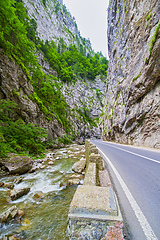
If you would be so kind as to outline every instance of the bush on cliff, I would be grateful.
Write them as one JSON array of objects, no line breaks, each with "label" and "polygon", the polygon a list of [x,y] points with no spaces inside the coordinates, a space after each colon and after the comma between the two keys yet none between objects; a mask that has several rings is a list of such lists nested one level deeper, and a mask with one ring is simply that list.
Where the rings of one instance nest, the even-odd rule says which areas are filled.
[{"label": "bush on cliff", "polygon": [[8,112],[12,112],[17,106],[16,104],[9,100],[0,100],[0,143],[1,141],[0,148],[0,156],[1,158],[6,156],[7,152],[16,152],[20,153],[24,152],[24,153],[28,152],[31,154],[38,154],[42,153],[45,149],[45,146],[42,140],[47,137],[47,133],[45,129],[41,128],[38,127],[33,124],[29,123],[25,123],[22,119],[16,120],[18,121],[13,121],[9,118],[7,114]]}]

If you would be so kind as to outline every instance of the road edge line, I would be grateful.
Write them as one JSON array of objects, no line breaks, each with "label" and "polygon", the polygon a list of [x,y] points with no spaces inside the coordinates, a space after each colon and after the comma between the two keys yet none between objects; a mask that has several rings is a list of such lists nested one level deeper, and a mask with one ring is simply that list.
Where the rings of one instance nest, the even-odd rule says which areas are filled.
[{"label": "road edge line", "polygon": [[102,150],[97,147],[97,148],[106,159],[112,169],[118,180],[129,202],[140,224],[145,235],[147,240],[158,240],[158,239],[151,227],[143,213],[140,208],[138,204],[129,190],[127,186],[118,172],[112,163],[109,159],[102,151]]}]

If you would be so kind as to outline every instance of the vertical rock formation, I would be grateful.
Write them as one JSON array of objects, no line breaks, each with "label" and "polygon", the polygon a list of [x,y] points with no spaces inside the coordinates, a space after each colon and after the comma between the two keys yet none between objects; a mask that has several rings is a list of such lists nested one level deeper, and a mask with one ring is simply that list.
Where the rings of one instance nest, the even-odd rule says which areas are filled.
[{"label": "vertical rock formation", "polygon": [[135,0],[131,1],[125,0],[110,0],[108,11],[108,37],[109,59],[110,57],[106,91],[106,95],[103,101],[104,106],[103,111],[103,116],[101,119],[101,126],[103,133],[103,138],[107,140],[113,140],[117,142],[138,145],[142,145],[151,147],[160,148],[160,21],[160,0]]},{"label": "vertical rock formation", "polygon": [[72,17],[70,13],[66,10],[65,6],[62,6],[63,2],[63,0],[48,0],[44,1],[34,0],[29,1],[27,0],[23,0],[24,5],[27,9],[29,17],[32,19],[34,19],[37,25],[37,30],[39,38],[45,42],[47,39],[48,41],[52,40],[58,43],[61,38],[63,38],[64,42],[68,45],[71,43],[75,43],[75,40],[76,34],[79,38],[79,33],[74,17]]}]

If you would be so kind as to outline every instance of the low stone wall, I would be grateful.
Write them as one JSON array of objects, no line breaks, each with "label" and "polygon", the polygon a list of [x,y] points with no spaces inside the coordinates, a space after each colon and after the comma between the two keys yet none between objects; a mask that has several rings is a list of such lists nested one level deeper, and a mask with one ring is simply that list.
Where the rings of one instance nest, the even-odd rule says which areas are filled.
[{"label": "low stone wall", "polygon": [[[96,147],[87,139],[85,145],[86,167],[86,172],[84,181],[83,185],[79,185],[71,202],[68,217],[68,235],[70,240],[80,240],[84,239],[93,240],[105,240],[114,239],[123,240],[122,229],[123,231],[123,222],[118,203],[116,196],[112,188],[110,180],[107,175],[105,178],[106,171],[103,167],[103,160]],[[104,181],[99,181],[99,173],[105,180],[105,184]]]}]

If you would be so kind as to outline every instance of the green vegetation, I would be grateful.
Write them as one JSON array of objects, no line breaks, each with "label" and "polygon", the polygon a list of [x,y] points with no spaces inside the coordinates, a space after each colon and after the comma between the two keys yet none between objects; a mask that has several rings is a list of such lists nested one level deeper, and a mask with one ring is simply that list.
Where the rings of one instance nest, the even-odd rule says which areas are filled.
[{"label": "green vegetation", "polygon": [[8,116],[8,112],[12,113],[17,107],[17,105],[13,102],[9,100],[0,100],[0,142],[1,140],[0,149],[0,156],[1,158],[6,157],[7,153],[10,152],[25,154],[28,150],[30,154],[41,154],[45,149],[45,145],[42,141],[42,139],[47,137],[47,132],[45,129],[37,127],[33,124],[29,123],[25,123],[22,119],[18,119],[17,121],[12,121]]},{"label": "green vegetation", "polygon": [[152,50],[156,40],[156,36],[157,37],[160,26],[160,23],[158,23],[155,29],[155,31],[152,38],[150,42],[149,51],[151,55],[152,51]]},{"label": "green vegetation", "polygon": [[152,13],[151,11],[147,16],[146,19],[148,21],[151,19],[153,14]]},{"label": "green vegetation", "polygon": [[133,82],[138,79],[141,75],[142,71],[142,68],[140,72],[136,77],[135,76],[132,80],[132,82]]},{"label": "green vegetation", "polygon": [[[11,59],[14,58],[16,62],[27,76],[27,80],[30,81],[34,89],[34,93],[28,97],[36,102],[48,121],[55,118],[60,123],[66,134],[59,142],[68,143],[73,140],[74,136],[70,119],[73,114],[70,108],[67,104],[61,92],[62,82],[73,83],[78,79],[94,81],[97,75],[107,76],[108,60],[100,53],[94,53],[90,46],[91,46],[90,41],[78,36],[72,36],[77,41],[76,45],[70,43],[70,46],[66,46],[64,40],[60,38],[58,46],[56,45],[54,41],[41,41],[37,34],[37,25],[35,20],[28,18],[27,11],[23,5],[22,0],[0,0],[0,46]],[[13,151],[24,152],[28,150],[30,153],[37,154],[44,150],[44,144],[40,141],[46,134],[45,130],[32,124],[23,122],[23,120],[12,121],[8,119],[7,115],[11,113],[14,108],[17,109],[17,106],[12,102],[8,100],[0,101],[0,135],[1,143],[0,152],[1,156],[5,156],[8,151]],[[53,70],[57,72],[58,78],[48,74],[43,73],[41,66],[39,64],[36,56],[38,52],[43,53],[45,59]],[[91,117],[89,111],[85,105],[82,109],[77,109],[77,118],[81,118],[85,123],[89,123],[91,126],[95,126],[95,122]],[[71,17],[65,6],[63,6],[61,11]],[[57,12],[60,10],[59,5],[55,0],[55,7],[54,11]],[[13,89],[12,94],[18,97],[20,92]],[[46,0],[42,0],[42,2],[46,8]],[[98,97],[100,95],[98,89],[96,93]]]}]

